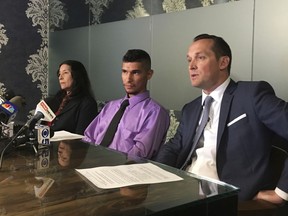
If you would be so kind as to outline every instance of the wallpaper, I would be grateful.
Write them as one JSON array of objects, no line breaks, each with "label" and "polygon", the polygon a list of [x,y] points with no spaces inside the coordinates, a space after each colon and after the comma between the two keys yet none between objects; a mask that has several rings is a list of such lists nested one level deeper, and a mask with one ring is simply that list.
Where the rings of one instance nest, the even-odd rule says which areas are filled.
[{"label": "wallpaper", "polygon": [[57,25],[51,25],[51,31],[63,30],[66,29],[79,27],[83,26],[100,24],[128,19],[131,19],[158,14],[176,12],[198,7],[203,7],[221,3],[237,1],[238,0],[50,0],[50,16],[54,18],[54,23]]},{"label": "wallpaper", "polygon": [[17,120],[26,122],[28,116],[42,97],[46,97],[47,93],[47,87],[48,73],[47,69],[48,61],[48,21],[47,17],[48,11],[48,0],[0,0],[0,90],[2,94],[6,94],[8,98],[9,98],[15,95],[20,95],[25,98],[26,105],[20,108],[16,117]]},{"label": "wallpaper", "polygon": [[[4,95],[10,98],[15,95],[19,95],[25,98],[25,105],[21,106],[15,119],[24,122],[34,114],[34,110],[38,102],[48,94],[48,35],[49,31],[56,31],[90,25],[94,25],[128,19],[133,19],[141,17],[164,13],[176,12],[192,8],[208,6],[220,3],[235,1],[237,0],[0,0],[0,94]],[[55,74],[55,71],[50,72]]]}]

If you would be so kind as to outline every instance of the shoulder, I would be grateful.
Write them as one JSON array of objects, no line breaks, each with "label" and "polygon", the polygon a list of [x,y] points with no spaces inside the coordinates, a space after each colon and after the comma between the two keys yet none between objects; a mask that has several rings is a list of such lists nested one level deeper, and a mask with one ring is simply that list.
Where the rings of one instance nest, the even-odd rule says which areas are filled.
[{"label": "shoulder", "polygon": [[148,99],[147,97],[147,99],[143,101],[144,107],[144,108],[152,110],[156,111],[154,110],[157,110],[159,112],[165,113],[166,115],[166,112],[168,116],[169,114],[166,108],[157,101],[149,97]]},{"label": "shoulder", "polygon": [[183,111],[185,110],[189,110],[195,108],[193,107],[197,107],[201,104],[202,96],[200,96],[196,98],[190,102],[185,104],[182,109]]},{"label": "shoulder", "polygon": [[88,107],[92,109],[97,109],[97,103],[95,99],[93,97],[89,96],[78,96],[76,97],[71,99],[71,101],[69,103],[71,102],[72,103],[71,105],[73,104],[80,108],[81,107]]},{"label": "shoulder", "polygon": [[120,102],[124,99],[114,99],[116,100],[111,100],[106,103],[104,107],[104,108],[107,107],[105,108],[109,107],[117,106],[122,103]]},{"label": "shoulder", "polygon": [[237,82],[237,91],[246,92],[244,93],[251,92],[255,92],[268,91],[272,91],[270,92],[274,93],[274,90],[272,86],[266,81],[241,81]]},{"label": "shoulder", "polygon": [[123,99],[117,99],[115,100],[111,100],[106,102],[102,101],[99,103],[101,103],[101,107],[99,107],[99,112],[107,112],[118,109],[122,100]]}]

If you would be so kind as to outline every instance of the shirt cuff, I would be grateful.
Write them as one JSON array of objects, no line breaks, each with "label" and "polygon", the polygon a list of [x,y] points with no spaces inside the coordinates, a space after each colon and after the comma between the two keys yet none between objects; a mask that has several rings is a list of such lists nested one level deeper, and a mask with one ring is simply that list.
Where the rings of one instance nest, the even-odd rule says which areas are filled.
[{"label": "shirt cuff", "polygon": [[276,187],[275,192],[275,193],[283,199],[287,201],[288,201],[288,193],[285,192]]}]

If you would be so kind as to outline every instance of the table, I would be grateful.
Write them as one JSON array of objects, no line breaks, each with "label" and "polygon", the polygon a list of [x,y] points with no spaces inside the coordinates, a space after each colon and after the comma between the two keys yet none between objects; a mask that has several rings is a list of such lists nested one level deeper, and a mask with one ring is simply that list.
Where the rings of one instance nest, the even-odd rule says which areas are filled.
[{"label": "table", "polygon": [[[101,146],[97,146],[77,140],[63,140],[56,142],[52,142],[50,146],[46,147],[39,146],[36,156],[32,146],[19,147],[5,154],[0,175],[0,215],[34,215],[84,215],[116,215],[134,216],[151,215],[199,215],[203,216],[214,215],[237,215],[237,198],[238,188],[221,182],[214,182],[159,163],[135,157],[131,158],[124,154]],[[78,173],[74,168],[82,168],[120,165],[130,163],[145,163],[150,162],[162,168],[183,178],[183,180],[174,182],[133,186],[106,190],[98,188]],[[216,193],[208,194],[202,193],[200,189],[204,183],[216,188]]]}]

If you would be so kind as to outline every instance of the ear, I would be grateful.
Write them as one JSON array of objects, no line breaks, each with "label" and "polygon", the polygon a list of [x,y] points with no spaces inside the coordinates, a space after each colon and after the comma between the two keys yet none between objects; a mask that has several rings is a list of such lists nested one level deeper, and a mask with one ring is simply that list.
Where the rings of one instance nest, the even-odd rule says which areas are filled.
[{"label": "ear", "polygon": [[221,56],[219,60],[219,66],[220,70],[223,70],[227,68],[229,64],[230,60],[231,59],[227,56]]},{"label": "ear", "polygon": [[147,71],[147,79],[150,80],[152,78],[154,71],[151,69]]}]

